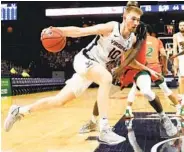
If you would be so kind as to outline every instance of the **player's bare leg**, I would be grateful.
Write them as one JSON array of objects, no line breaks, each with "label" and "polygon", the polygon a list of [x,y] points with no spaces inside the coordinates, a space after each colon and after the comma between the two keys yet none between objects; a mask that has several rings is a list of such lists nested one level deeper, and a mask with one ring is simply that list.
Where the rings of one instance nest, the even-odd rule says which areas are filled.
[{"label": "player's bare leg", "polygon": [[7,117],[4,124],[5,131],[9,131],[12,127],[14,123],[18,120],[19,120],[24,116],[31,113],[42,110],[44,110],[48,109],[61,107],[63,105],[67,102],[72,100],[75,99],[75,95],[69,86],[66,85],[56,96],[47,97],[39,100],[34,103],[29,105],[23,106],[12,105],[10,109]]},{"label": "player's bare leg", "polygon": [[99,114],[97,102],[96,100],[93,108],[93,112],[90,120],[86,123],[80,128],[79,133],[82,134],[91,132],[96,131],[98,130],[97,125],[98,127],[98,120],[97,122]]},{"label": "player's bare leg", "polygon": [[174,105],[176,108],[176,115],[178,116],[182,116],[183,114],[183,110],[184,106],[182,101],[180,101],[175,93],[174,94],[170,88],[169,89],[165,81],[163,81],[163,82],[159,84],[159,86],[162,90],[164,93],[170,100]]},{"label": "player's bare leg", "polygon": [[122,142],[126,140],[125,138],[118,135],[113,132],[112,131],[109,126],[108,122],[108,118],[109,100],[109,95],[112,83],[112,76],[104,67],[100,65],[97,65],[88,70],[86,77],[90,80],[100,85],[99,86],[97,97],[98,108],[99,112],[100,120],[99,122],[100,134],[99,138],[100,142],[107,144],[116,144]]},{"label": "player's bare leg", "polygon": [[[99,130],[98,129],[98,119],[99,113],[97,101],[96,101],[93,107],[93,110],[92,115],[90,120],[88,121],[80,128],[79,133],[82,134],[91,132]],[[114,93],[118,91],[112,86],[111,88],[110,95],[114,94]]]},{"label": "player's bare leg", "polygon": [[160,101],[159,97],[157,96],[156,95],[151,89],[151,79],[149,75],[145,73],[144,74],[139,76],[136,81],[136,83],[140,90],[143,95],[148,99],[150,104],[155,110],[158,114],[160,118],[162,124],[165,129],[168,136],[173,136],[177,134],[177,129],[173,124],[169,118],[165,113],[163,110],[163,108]]},{"label": "player's bare leg", "polygon": [[123,117],[129,119],[129,118],[133,118],[134,116],[132,112],[132,107],[134,100],[135,102],[136,90],[137,92],[136,84],[134,83],[130,91],[129,92],[127,100],[127,105],[125,113]]}]

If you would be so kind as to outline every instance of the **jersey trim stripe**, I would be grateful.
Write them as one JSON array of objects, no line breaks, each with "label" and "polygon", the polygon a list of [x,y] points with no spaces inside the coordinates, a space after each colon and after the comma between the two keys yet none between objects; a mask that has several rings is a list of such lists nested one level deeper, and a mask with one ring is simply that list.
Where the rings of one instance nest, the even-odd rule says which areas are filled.
[{"label": "jersey trim stripe", "polygon": [[90,47],[88,48],[84,48],[82,52],[83,52],[83,54],[85,57],[94,61],[97,61],[89,57],[90,56],[86,53],[89,52],[96,44],[97,46],[98,39],[99,41],[100,37],[99,35],[97,36],[96,37],[94,41]]},{"label": "jersey trim stripe", "polygon": [[120,28],[120,23],[118,23],[118,27],[120,35],[121,35]]}]

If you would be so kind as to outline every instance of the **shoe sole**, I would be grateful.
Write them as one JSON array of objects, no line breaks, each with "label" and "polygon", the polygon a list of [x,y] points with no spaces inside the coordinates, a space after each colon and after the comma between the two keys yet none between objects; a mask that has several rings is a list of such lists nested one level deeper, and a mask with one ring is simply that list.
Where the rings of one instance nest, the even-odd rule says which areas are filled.
[{"label": "shoe sole", "polygon": [[113,142],[109,143],[101,140],[98,138],[98,142],[101,144],[110,145],[110,146],[119,144],[127,140],[125,139],[127,138],[123,138],[121,141]]},{"label": "shoe sole", "polygon": [[96,129],[92,130],[91,130],[83,132],[79,132],[79,134],[83,134],[92,132],[99,131]]}]

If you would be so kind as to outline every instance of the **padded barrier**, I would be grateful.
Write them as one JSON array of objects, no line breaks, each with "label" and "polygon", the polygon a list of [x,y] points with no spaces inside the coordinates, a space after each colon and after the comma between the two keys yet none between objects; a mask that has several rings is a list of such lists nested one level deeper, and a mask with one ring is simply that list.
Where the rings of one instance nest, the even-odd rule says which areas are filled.
[{"label": "padded barrier", "polygon": [[12,89],[13,95],[19,95],[33,93],[48,91],[59,90],[64,87],[65,83],[65,79],[57,78],[11,78],[12,85]]}]

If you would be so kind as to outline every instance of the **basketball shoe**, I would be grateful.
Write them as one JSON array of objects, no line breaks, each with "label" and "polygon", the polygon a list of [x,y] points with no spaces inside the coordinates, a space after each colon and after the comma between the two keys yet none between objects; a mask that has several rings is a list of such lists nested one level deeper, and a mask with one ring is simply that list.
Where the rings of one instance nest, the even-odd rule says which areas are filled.
[{"label": "basketball shoe", "polygon": [[113,132],[113,128],[107,125],[105,126],[103,126],[105,127],[101,130],[98,141],[102,144],[111,145],[115,145],[123,142],[127,139],[125,137],[121,136],[120,136],[117,134]]},{"label": "basketball shoe", "polygon": [[177,132],[177,127],[175,127],[168,116],[167,115],[161,118],[161,122],[166,131],[167,135],[171,137],[177,134],[178,130]]},{"label": "basketball shoe", "polygon": [[87,133],[95,131],[97,131],[97,123],[95,123],[91,120],[89,121],[85,124],[83,125],[79,131],[80,134]]},{"label": "basketball shoe", "polygon": [[6,132],[10,131],[10,130],[13,126],[15,122],[21,119],[24,115],[19,113],[19,109],[20,107],[16,105],[12,105],[10,108],[10,110],[9,110],[7,118],[5,119],[4,128]]}]

